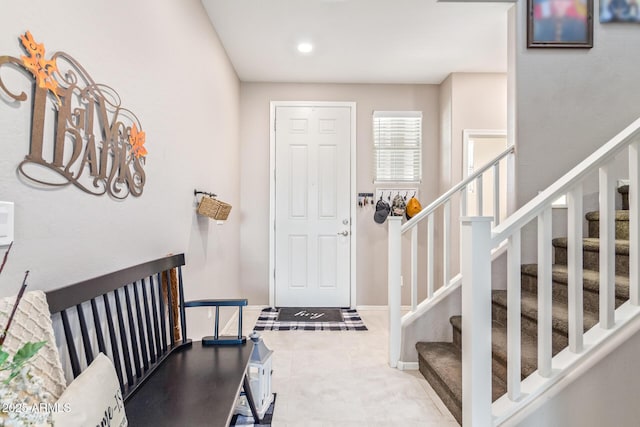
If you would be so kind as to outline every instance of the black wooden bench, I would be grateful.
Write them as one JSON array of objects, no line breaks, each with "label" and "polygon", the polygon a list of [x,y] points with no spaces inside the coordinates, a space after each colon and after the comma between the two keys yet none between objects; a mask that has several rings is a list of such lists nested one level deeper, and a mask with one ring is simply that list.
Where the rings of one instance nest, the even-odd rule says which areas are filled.
[{"label": "black wooden bench", "polygon": [[[75,379],[100,351],[113,361],[124,398],[127,417],[131,426],[228,426],[241,388],[248,388],[246,371],[253,346],[251,341],[235,345],[203,346],[201,341],[194,342],[187,338],[185,308],[191,306],[216,306],[216,319],[220,305],[239,305],[242,320],[242,306],[247,304],[247,300],[200,300],[189,303],[184,301],[181,266],[185,265],[184,253],[148,262],[48,292],[47,298],[54,323],[61,322],[66,343],[66,355]],[[177,268],[177,305],[170,289],[163,295],[162,275],[169,278],[169,271]],[[178,311],[178,325],[171,310],[175,305]],[[214,341],[220,343],[216,322]],[[251,393],[246,394],[255,415]],[[174,329],[181,331],[179,339],[174,338]],[[240,336],[230,341],[243,341]]]}]

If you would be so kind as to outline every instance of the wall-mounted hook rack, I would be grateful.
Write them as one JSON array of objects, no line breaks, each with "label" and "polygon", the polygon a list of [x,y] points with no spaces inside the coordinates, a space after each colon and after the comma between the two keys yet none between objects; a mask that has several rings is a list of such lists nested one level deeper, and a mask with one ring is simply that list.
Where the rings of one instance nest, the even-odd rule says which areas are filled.
[{"label": "wall-mounted hook rack", "polygon": [[194,196],[197,196],[198,194],[202,194],[206,195],[210,197],[217,197],[217,195],[213,193],[209,192],[202,191],[196,190],[194,188]]},{"label": "wall-mounted hook rack", "polygon": [[391,203],[396,195],[407,198],[409,194],[413,194],[415,198],[418,197],[419,189],[414,187],[405,187],[401,188],[376,188],[376,201],[381,198],[389,203]]}]

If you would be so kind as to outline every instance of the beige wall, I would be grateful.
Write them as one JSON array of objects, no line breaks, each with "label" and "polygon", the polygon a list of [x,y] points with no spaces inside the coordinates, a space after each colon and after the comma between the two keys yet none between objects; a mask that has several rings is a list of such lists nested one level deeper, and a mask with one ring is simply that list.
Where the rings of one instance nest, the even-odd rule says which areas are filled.
[{"label": "beige wall", "polygon": [[441,194],[447,191],[452,185],[452,172],[451,168],[452,164],[452,133],[453,127],[452,123],[453,117],[453,91],[452,87],[453,81],[453,74],[451,74],[440,84],[439,91],[440,125],[440,182],[439,182]]},{"label": "beige wall", "polygon": [[[46,2],[31,0],[3,1],[0,34],[0,55],[21,56],[18,35],[30,30],[37,41],[45,44],[47,55],[63,50],[78,60],[97,82],[112,86],[121,96],[125,106],[137,114],[147,135],[146,146],[149,152],[146,167],[147,182],[142,197],[120,201],[88,195],[71,186],[58,189],[39,189],[18,179],[15,168],[29,150],[30,100],[21,104],[7,102],[7,96],[0,96],[0,200],[16,202],[15,246],[0,281],[0,293],[7,295],[17,292],[24,270],[30,269],[30,288],[47,290],[60,287],[104,273],[173,253],[186,252],[187,266],[184,272],[186,297],[237,297],[240,212],[238,127],[239,81],[200,2],[196,0],[158,2],[150,0],[99,0],[88,2],[69,0]],[[235,206],[226,225],[218,226],[195,214],[193,188],[215,192]],[[2,77],[13,89],[31,92],[29,79],[19,72],[3,69]],[[209,321],[197,322],[198,313],[189,313],[190,334],[196,338],[212,328]]]},{"label": "beige wall", "polygon": [[[267,304],[269,284],[269,111],[270,101],[350,101],[357,102],[357,192],[374,192],[372,169],[372,126],[371,115],[374,110],[419,110],[423,112],[423,181],[420,191],[423,206],[438,196],[438,85],[381,85],[293,84],[242,83],[240,88],[241,140],[241,198],[242,204],[241,221],[241,273],[242,294],[248,298],[250,304]],[[384,305],[387,300],[387,225],[377,225],[373,220],[373,207],[357,209],[357,305]],[[405,286],[403,303],[408,303],[409,288]]]},{"label": "beige wall", "polygon": [[[441,174],[441,192],[443,193],[463,180],[463,130],[468,129],[485,129],[498,130],[507,128],[507,75],[500,73],[453,73],[441,84],[441,125],[451,127],[441,129],[441,135],[440,140],[442,156],[442,171],[448,170],[449,174]],[[458,221],[460,209],[458,196],[452,198],[451,209],[452,226],[451,233],[452,250],[450,267],[452,277],[459,273],[459,228]]]}]

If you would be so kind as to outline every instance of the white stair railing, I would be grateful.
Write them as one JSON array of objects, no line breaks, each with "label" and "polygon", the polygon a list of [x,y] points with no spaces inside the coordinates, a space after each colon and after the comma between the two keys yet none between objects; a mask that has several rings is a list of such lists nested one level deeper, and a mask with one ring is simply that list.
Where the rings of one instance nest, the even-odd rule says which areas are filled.
[{"label": "white stair railing", "polygon": [[[463,426],[501,425],[555,384],[569,377],[571,372],[587,361],[588,357],[606,346],[606,340],[614,340],[617,331],[640,315],[638,269],[640,250],[639,216],[640,212],[640,119],[638,119],[586,159],[490,232],[483,218],[463,218],[462,248],[463,281],[462,290],[463,312]],[[475,381],[485,380],[491,376],[491,328],[491,276],[484,273],[486,269],[491,270],[490,251],[507,240],[508,286],[507,328],[508,332],[507,369],[507,394],[492,404],[486,399],[488,385],[478,386]],[[538,370],[522,382],[520,369],[521,351],[520,306],[521,230],[532,221],[537,221],[538,235]],[[597,173],[599,178],[600,240],[600,290],[599,325],[583,333],[582,226],[583,209],[582,202],[584,181]],[[568,211],[568,327],[569,346],[552,358],[552,277],[551,212],[552,202],[563,195],[567,195]],[[616,155],[622,154],[628,149],[629,167],[629,221],[630,233],[629,250],[630,270],[629,287],[630,301],[615,309],[615,220],[613,162]],[[479,331],[484,334],[481,338],[468,336]],[[463,304],[471,300],[474,304]]]},{"label": "white stair railing", "polygon": [[[410,231],[411,235],[410,266],[411,308],[405,319],[415,312],[419,307],[429,303],[437,293],[460,284],[461,274],[451,277],[451,261],[454,249],[459,254],[459,245],[451,245],[451,228],[453,223],[458,228],[458,221],[451,219],[451,206],[453,198],[460,195],[460,216],[466,216],[468,211],[467,204],[468,187],[473,183],[476,196],[475,212],[482,215],[484,205],[483,184],[488,171],[492,170],[493,204],[493,214],[492,218],[494,226],[500,223],[500,162],[513,155],[515,149],[511,145],[491,161],[479,169],[424,208],[403,225],[401,216],[389,216],[388,241],[388,294],[389,316],[389,366],[397,367],[401,350],[401,332],[403,320],[401,314],[401,287],[404,281],[402,274],[402,235]],[[437,269],[436,264],[435,216],[441,207],[443,213],[442,226],[442,257]],[[426,237],[426,260],[418,258],[418,250],[420,237]],[[418,265],[426,262],[427,267],[425,280],[419,281]],[[418,225],[423,221],[427,221],[427,236],[419,236]],[[418,301],[418,291],[421,284],[426,290],[426,298],[422,301]],[[436,269],[441,270],[442,283],[436,284]]]}]

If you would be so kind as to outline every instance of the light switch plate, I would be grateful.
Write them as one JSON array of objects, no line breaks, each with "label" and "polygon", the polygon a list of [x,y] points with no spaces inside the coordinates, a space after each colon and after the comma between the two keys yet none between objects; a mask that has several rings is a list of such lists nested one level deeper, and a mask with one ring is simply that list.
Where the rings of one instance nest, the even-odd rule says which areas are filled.
[{"label": "light switch plate", "polygon": [[0,202],[0,246],[8,246],[14,239],[14,202]]}]

